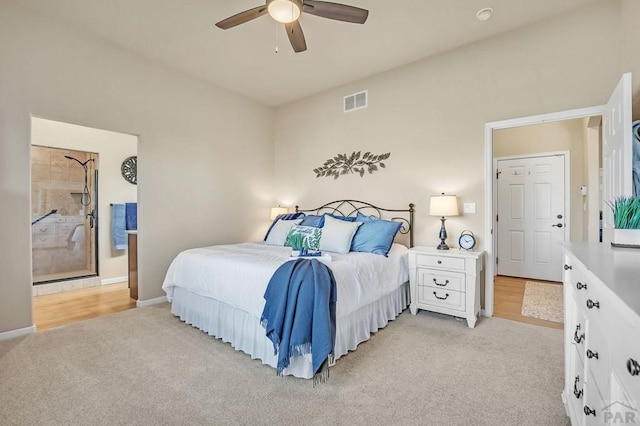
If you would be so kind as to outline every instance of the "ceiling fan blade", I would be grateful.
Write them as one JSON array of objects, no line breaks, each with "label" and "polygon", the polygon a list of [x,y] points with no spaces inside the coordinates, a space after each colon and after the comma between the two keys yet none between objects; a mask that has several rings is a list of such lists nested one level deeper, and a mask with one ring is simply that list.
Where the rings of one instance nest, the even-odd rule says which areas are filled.
[{"label": "ceiling fan blade", "polygon": [[236,26],[257,18],[266,14],[267,12],[267,5],[261,6],[244,11],[223,20],[215,24],[218,27],[225,30]]},{"label": "ceiling fan blade", "polygon": [[286,31],[294,51],[294,52],[298,53],[307,50],[305,38],[299,21],[295,21],[291,23],[285,24]]},{"label": "ceiling fan blade", "polygon": [[367,10],[347,5],[323,1],[308,0],[304,0],[303,5],[303,11],[310,14],[335,20],[353,23],[364,24],[368,17],[369,11]]}]

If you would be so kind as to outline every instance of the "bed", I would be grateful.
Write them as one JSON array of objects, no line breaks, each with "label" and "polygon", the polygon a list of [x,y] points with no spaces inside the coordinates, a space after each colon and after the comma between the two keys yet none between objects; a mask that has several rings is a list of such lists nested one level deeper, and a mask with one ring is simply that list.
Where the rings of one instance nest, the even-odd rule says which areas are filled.
[{"label": "bed", "polygon": [[[368,203],[352,200],[338,200],[314,209],[303,210],[296,206],[295,219],[280,217],[274,221],[264,241],[188,249],[178,254],[169,267],[162,287],[171,303],[171,311],[183,321],[227,343],[236,349],[275,368],[277,361],[272,342],[265,336],[265,330],[260,321],[265,302],[263,296],[269,280],[278,267],[291,259],[292,247],[269,243],[268,239],[275,231],[275,226],[288,221],[327,219],[322,228],[327,236],[337,218],[340,226],[345,222],[372,221],[377,225],[395,222],[398,228],[387,254],[363,250],[355,252],[357,240],[362,242],[362,237],[352,239],[347,253],[322,251],[331,256],[328,265],[334,274],[337,286],[335,360],[355,349],[358,344],[369,339],[372,333],[384,327],[408,306],[410,299],[408,280],[407,247],[413,246],[413,203],[406,209],[383,209]],[[308,379],[314,377],[310,354],[293,358],[283,374]]]}]

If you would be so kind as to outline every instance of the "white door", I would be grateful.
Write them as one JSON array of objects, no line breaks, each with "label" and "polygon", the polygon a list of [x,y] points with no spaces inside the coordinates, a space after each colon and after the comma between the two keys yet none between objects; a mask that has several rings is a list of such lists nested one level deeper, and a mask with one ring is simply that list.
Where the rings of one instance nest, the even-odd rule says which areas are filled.
[{"label": "white door", "polygon": [[603,242],[607,244],[611,242],[611,234],[614,227],[612,211],[606,203],[611,202],[616,198],[625,195],[632,195],[633,191],[632,160],[632,107],[631,84],[631,73],[623,75],[607,104],[603,116],[603,128],[602,132],[603,144],[603,173],[602,177],[603,205]]},{"label": "white door", "polygon": [[564,241],[567,221],[565,209],[565,155],[548,156],[498,160],[497,201],[498,210],[497,222],[498,252],[497,263],[498,274],[518,277],[552,281],[562,281],[562,258],[560,242]]}]

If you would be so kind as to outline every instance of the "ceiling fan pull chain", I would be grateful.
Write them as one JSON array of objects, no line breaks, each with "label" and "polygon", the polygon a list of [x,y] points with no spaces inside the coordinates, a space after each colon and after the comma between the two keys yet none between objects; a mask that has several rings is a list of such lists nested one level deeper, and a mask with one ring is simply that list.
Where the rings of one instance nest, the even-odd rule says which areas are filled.
[{"label": "ceiling fan pull chain", "polygon": [[276,54],[279,53],[278,42],[278,26],[279,26],[276,22],[275,29],[276,27],[275,38],[275,52]]}]

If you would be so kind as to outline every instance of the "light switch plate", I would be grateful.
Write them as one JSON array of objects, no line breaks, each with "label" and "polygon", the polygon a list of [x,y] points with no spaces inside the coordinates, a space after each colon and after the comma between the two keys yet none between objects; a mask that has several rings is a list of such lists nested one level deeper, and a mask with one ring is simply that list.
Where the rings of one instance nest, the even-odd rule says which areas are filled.
[{"label": "light switch plate", "polygon": [[464,213],[476,213],[476,203],[464,203]]}]

